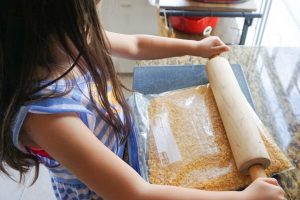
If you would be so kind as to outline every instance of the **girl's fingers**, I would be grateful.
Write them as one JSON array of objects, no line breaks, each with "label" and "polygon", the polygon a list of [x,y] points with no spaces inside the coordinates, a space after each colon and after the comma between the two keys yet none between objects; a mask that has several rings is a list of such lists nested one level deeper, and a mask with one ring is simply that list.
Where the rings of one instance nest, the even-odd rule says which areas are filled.
[{"label": "girl's fingers", "polygon": [[211,36],[214,37],[214,45],[219,46],[225,46],[226,44],[217,36]]},{"label": "girl's fingers", "polygon": [[225,51],[223,52],[228,51],[231,49],[226,45],[221,47],[222,52]]},{"label": "girl's fingers", "polygon": [[278,181],[274,178],[261,178],[261,180],[267,183],[277,186],[279,186],[279,185]]},{"label": "girl's fingers", "polygon": [[215,52],[220,53],[225,52],[230,50],[231,49],[227,46],[225,45],[221,45],[223,46],[218,46],[212,47],[214,51],[217,51]]},{"label": "girl's fingers", "polygon": [[262,178],[259,180],[266,182],[266,183],[274,185],[273,187],[275,186],[277,192],[279,192],[276,194],[280,194],[281,197],[282,195],[282,199],[286,199],[285,196],[285,192],[281,187],[278,182],[275,178]]}]

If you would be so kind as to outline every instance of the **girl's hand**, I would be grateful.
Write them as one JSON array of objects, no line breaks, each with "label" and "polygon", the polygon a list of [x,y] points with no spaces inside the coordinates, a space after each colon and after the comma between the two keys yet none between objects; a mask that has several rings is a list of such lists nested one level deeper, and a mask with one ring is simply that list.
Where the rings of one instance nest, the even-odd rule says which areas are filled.
[{"label": "girl's hand", "polygon": [[279,185],[276,179],[272,178],[259,178],[256,180],[249,186],[243,191],[241,193],[241,199],[246,200],[285,200],[284,192],[282,188]]},{"label": "girl's hand", "polygon": [[219,37],[215,36],[210,36],[208,37],[203,39],[197,42],[196,47],[196,51],[195,56],[200,56],[206,58],[211,58],[216,56],[222,53],[230,50],[230,49]]}]

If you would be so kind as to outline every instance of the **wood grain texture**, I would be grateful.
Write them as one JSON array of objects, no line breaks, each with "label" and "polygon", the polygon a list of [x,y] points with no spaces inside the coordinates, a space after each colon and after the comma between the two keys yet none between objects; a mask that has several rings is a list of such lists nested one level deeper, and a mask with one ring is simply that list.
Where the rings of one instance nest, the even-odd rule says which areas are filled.
[{"label": "wood grain texture", "polygon": [[263,126],[258,117],[254,116],[255,114],[247,101],[240,88],[228,61],[224,58],[220,57],[215,57],[209,61],[206,67],[207,76],[212,88],[214,95],[227,135],[233,154],[238,170],[242,173],[247,174],[250,167],[254,165],[259,164],[266,168],[269,166],[270,162],[269,156],[260,135]]},{"label": "wood grain texture", "polygon": [[261,166],[263,165],[254,165],[250,167],[249,170],[249,174],[251,178],[252,181],[254,181],[258,178],[263,177],[267,177],[266,173],[263,167]]}]

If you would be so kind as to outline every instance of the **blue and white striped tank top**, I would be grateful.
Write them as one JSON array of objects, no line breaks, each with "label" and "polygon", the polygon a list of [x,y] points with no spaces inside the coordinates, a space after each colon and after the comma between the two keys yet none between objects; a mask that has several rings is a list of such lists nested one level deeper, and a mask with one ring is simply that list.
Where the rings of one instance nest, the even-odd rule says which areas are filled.
[{"label": "blue and white striped tank top", "polygon": [[[96,136],[100,140],[117,155],[122,158],[124,150],[124,145],[118,148],[117,147],[117,140],[112,128],[99,116],[96,110],[93,106],[89,96],[89,91],[87,82],[90,82],[92,91],[96,92],[96,88],[89,74],[84,77],[80,76],[73,80],[74,86],[69,93],[61,97],[49,98],[42,100],[27,103],[21,107],[15,118],[15,121],[13,127],[13,142],[16,147],[23,152],[33,154],[39,159],[40,163],[44,164],[49,170],[53,188],[55,195],[58,200],[70,200],[68,199],[77,200],[98,200],[103,199],[98,196],[84,184],[73,174],[66,168],[54,159],[44,157],[34,153],[22,145],[21,141],[19,141],[19,133],[27,113],[33,113],[54,114],[72,112],[77,113],[80,118],[84,123]],[[67,85],[72,82],[69,80],[59,80],[59,81],[51,85],[39,92],[39,94],[47,94],[52,92],[57,93],[63,93],[66,89]],[[111,88],[108,88],[108,96],[111,104],[117,109],[121,119],[123,119],[123,113],[121,109],[115,101],[111,93]]]}]

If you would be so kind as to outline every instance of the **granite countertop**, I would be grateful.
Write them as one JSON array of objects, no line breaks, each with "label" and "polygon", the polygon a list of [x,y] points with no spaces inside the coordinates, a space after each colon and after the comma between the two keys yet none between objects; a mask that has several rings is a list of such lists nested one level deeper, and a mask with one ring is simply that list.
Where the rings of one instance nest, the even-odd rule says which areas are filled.
[{"label": "granite countertop", "polygon": [[[286,192],[289,200],[300,200],[300,48],[286,47],[277,47],[273,48],[259,47],[232,46],[230,52],[222,55],[232,64],[240,64],[244,71],[256,109],[258,115],[269,130],[278,145],[287,156],[295,167],[295,169],[281,174],[277,176],[280,183]],[[208,60],[203,58],[188,56],[165,59],[145,61],[138,62],[138,65],[164,65],[205,64]]]}]

